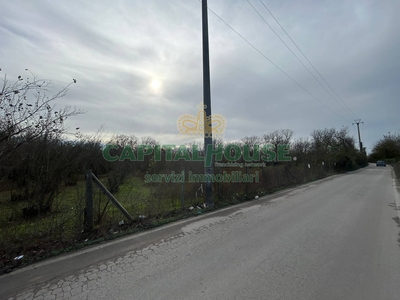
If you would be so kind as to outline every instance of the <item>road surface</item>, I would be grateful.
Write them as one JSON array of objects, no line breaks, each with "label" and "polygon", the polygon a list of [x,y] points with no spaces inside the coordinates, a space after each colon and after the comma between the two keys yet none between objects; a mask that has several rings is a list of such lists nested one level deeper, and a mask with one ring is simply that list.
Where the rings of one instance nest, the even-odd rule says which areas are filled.
[{"label": "road surface", "polygon": [[371,165],[365,169],[311,183],[250,202],[209,214],[176,223],[151,231],[36,264],[0,277],[0,299],[203,299],[325,299],[396,300],[400,298],[399,190],[391,167],[376,167]]}]

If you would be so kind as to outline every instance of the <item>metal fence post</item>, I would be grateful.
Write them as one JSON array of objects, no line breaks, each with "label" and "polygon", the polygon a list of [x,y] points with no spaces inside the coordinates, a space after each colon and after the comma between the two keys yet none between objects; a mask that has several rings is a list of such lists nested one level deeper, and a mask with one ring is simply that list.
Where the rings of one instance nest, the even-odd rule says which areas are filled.
[{"label": "metal fence post", "polygon": [[[100,189],[109,199],[124,215],[129,221],[133,221],[133,218],[117,200],[107,189],[94,174],[90,173],[91,178],[91,182],[93,181]],[[92,214],[92,221],[93,219],[93,213]],[[93,208],[92,211],[93,212]]]},{"label": "metal fence post", "polygon": [[93,210],[93,188],[92,175],[92,171],[87,169],[86,174],[86,205],[84,215],[85,231],[92,231],[94,227]]},{"label": "metal fence post", "polygon": [[182,169],[182,173],[180,174],[183,174],[181,190],[181,209],[184,210],[185,204],[185,175],[186,169],[184,166]]}]

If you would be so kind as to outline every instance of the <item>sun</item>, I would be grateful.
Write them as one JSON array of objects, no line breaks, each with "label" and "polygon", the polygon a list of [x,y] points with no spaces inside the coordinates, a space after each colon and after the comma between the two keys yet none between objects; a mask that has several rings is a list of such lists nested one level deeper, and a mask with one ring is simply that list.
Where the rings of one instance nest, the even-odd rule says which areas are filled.
[{"label": "sun", "polygon": [[155,93],[159,93],[160,91],[161,85],[162,85],[160,80],[156,79],[154,79],[152,80],[150,85],[152,89]]}]

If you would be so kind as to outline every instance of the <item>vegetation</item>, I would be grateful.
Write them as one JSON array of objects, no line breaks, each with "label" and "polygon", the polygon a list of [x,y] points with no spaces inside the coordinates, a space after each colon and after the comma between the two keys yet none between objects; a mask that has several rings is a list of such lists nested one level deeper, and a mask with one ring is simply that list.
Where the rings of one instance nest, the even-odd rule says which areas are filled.
[{"label": "vegetation", "polygon": [[378,160],[384,160],[388,163],[395,162],[400,160],[400,134],[396,133],[391,135],[385,136],[375,144],[370,155],[369,156],[369,160],[374,162]]},{"label": "vegetation", "polygon": [[[203,207],[203,186],[201,182],[190,181],[187,174],[203,174],[204,162],[155,160],[149,155],[144,160],[107,162],[101,154],[105,142],[118,145],[118,149],[112,149],[112,155],[121,154],[127,144],[136,152],[138,145],[145,145],[153,149],[159,143],[151,137],[139,139],[133,135],[115,135],[107,140],[100,131],[95,135],[87,136],[77,133],[74,140],[67,138],[65,124],[67,118],[78,115],[84,112],[68,107],[56,109],[56,100],[65,95],[69,86],[49,97],[51,82],[38,79],[29,72],[34,77],[30,79],[19,76],[13,84],[9,84],[8,79],[4,77],[0,97],[0,225],[2,229],[0,235],[0,269],[8,270],[17,264],[40,258],[139,230],[153,227],[178,219],[202,213],[208,210]],[[252,182],[215,182],[213,186],[216,208],[253,199],[286,187],[322,178],[338,172],[353,170],[367,164],[366,156],[355,148],[354,138],[350,137],[347,127],[340,130],[326,129],[312,131],[310,138],[293,140],[294,131],[287,129],[279,130],[259,136],[246,137],[233,143],[243,150],[243,145],[250,145],[250,151],[253,155],[258,146],[270,144],[276,152],[280,144],[290,144],[290,155],[297,160],[282,162],[272,158],[267,163],[259,159],[253,162],[266,163],[261,167],[248,167],[244,165],[234,168],[214,167],[215,174],[230,173],[236,171],[245,174],[258,174],[257,180]],[[98,189],[93,190],[95,229],[91,232],[84,232],[85,190],[85,172],[88,168],[95,174],[134,218],[134,222],[128,224],[121,214]],[[184,182],[171,183],[166,181],[145,183],[144,179],[147,174],[172,174],[186,174]],[[228,143],[220,139],[215,139],[214,147]],[[13,260],[20,255],[24,255],[23,260]],[[245,163],[242,156],[237,163]]]},{"label": "vegetation", "polygon": [[393,167],[397,178],[400,182],[400,161],[396,161],[398,162],[393,163]]}]

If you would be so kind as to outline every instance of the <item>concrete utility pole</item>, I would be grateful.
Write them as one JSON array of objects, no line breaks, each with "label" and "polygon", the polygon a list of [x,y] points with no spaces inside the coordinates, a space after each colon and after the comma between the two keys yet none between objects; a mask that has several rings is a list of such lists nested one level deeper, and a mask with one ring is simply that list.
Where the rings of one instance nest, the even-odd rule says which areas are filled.
[{"label": "concrete utility pole", "polygon": [[[212,133],[208,131],[209,128],[207,122],[207,118],[210,117],[211,119],[211,103],[210,80],[209,53],[208,25],[208,11],[207,0],[202,0],[202,31],[203,53],[203,103],[205,107],[204,122],[204,141],[205,153],[207,156],[208,145],[212,145]],[[205,184],[205,202],[208,207],[214,206],[213,189],[211,178],[214,172],[213,169],[213,162],[210,167],[206,166],[204,170],[207,180]]]},{"label": "concrete utility pole", "polygon": [[359,124],[362,123],[362,124],[365,122],[361,122],[361,119],[355,120],[355,123],[351,123],[354,125],[356,124],[358,129],[358,134],[359,144],[360,152],[363,152],[363,149],[360,135],[360,131]]}]

